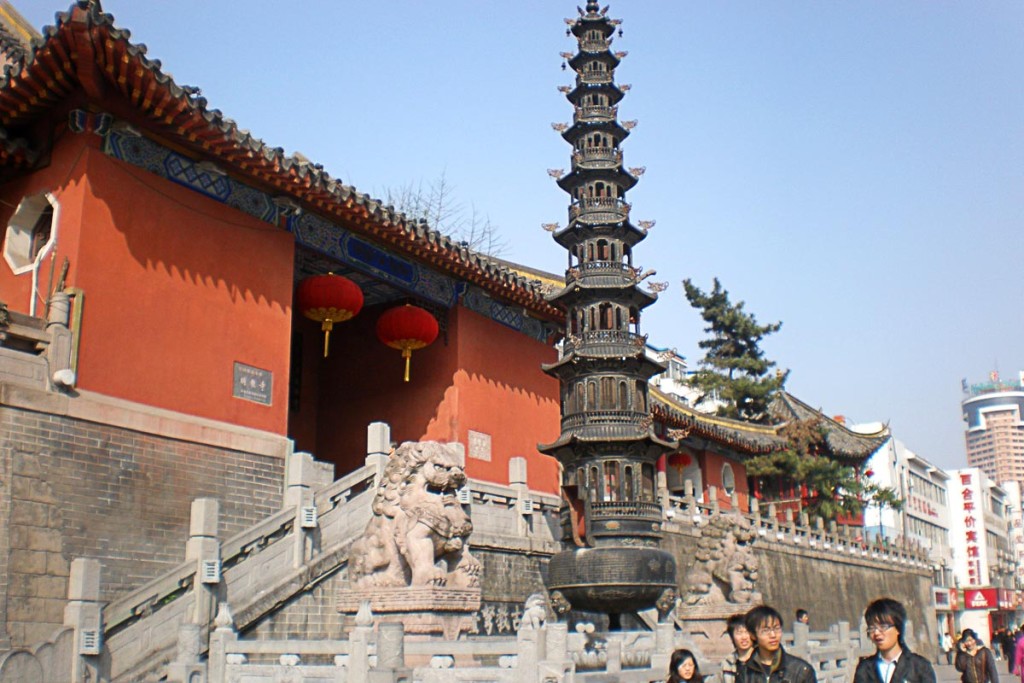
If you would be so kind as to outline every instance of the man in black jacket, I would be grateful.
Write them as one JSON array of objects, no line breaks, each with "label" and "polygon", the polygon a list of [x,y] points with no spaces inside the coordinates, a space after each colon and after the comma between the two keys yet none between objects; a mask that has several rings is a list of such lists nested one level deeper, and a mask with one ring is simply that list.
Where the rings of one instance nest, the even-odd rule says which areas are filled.
[{"label": "man in black jacket", "polygon": [[778,611],[768,606],[762,605],[749,610],[745,620],[748,632],[755,637],[755,650],[737,676],[737,683],[818,683],[814,670],[805,660],[787,654],[781,646],[783,621]]},{"label": "man in black jacket", "polygon": [[868,637],[876,646],[876,653],[859,659],[854,678],[854,683],[936,683],[936,675],[930,662],[924,657],[910,651],[904,640],[904,631],[906,620],[906,611],[902,604],[892,598],[882,598],[869,604],[864,615]]}]

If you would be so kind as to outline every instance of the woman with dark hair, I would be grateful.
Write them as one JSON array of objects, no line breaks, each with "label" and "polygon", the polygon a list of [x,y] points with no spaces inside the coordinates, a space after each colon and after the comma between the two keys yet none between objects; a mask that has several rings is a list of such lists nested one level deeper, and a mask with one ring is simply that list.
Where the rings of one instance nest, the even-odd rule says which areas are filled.
[{"label": "woman with dark hair", "polygon": [[935,683],[936,675],[930,662],[924,657],[910,651],[904,639],[906,611],[902,604],[892,598],[882,598],[869,604],[864,614],[867,635],[876,648],[876,654],[860,658],[854,676],[854,683]]},{"label": "woman with dark hair", "polygon": [[700,673],[696,659],[694,655],[691,651],[684,649],[680,649],[673,652],[670,660],[669,675],[667,679],[667,683],[703,683],[704,678]]},{"label": "woman with dark hair", "polygon": [[960,651],[956,654],[955,667],[961,674],[961,683],[999,683],[996,661],[991,650],[981,644],[975,631],[971,629],[963,629],[960,640]]}]

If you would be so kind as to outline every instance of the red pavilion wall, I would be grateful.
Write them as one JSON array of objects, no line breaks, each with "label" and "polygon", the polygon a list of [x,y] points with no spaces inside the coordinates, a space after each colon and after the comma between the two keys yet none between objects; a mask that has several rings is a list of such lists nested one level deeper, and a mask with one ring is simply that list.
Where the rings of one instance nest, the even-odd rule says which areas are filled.
[{"label": "red pavilion wall", "polygon": [[[56,145],[51,166],[24,179],[3,185],[4,223],[21,197],[44,189],[55,193],[60,203],[57,270],[66,255],[71,265],[66,285],[84,289],[85,295],[78,373],[78,388],[183,413],[283,434],[286,430],[288,367],[294,249],[292,236],[214,200],[105,155],[97,148],[98,137],[68,134]],[[234,360],[273,372],[272,405],[268,406],[232,397]],[[18,311],[28,311],[28,274],[14,278],[5,263],[0,270],[0,296]]]},{"label": "red pavilion wall", "polygon": [[466,444],[470,430],[491,435],[490,462],[466,456],[469,476],[507,484],[509,458],[526,456],[531,489],[557,492],[557,463],[536,451],[537,442],[553,441],[559,434],[558,382],[541,373],[540,364],[555,361],[555,349],[459,306],[449,313],[447,339],[443,335],[431,346],[413,353],[410,383],[403,382],[401,354],[377,341],[374,329],[377,318],[388,306],[365,308],[356,318],[337,326],[332,334],[330,357],[322,360],[322,340],[318,324],[303,320],[298,326],[303,339],[302,380],[299,409],[292,412],[290,431],[298,449],[312,451],[318,459],[335,462],[338,476],[359,466],[365,456],[366,425],[376,420],[390,424],[393,441],[421,440],[456,441]]}]

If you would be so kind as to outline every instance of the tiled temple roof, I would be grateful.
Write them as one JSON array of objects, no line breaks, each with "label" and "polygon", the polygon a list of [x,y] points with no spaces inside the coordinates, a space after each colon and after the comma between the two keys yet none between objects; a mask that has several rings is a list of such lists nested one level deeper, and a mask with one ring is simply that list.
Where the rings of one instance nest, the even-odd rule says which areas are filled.
[{"label": "tiled temple roof", "polygon": [[759,455],[786,448],[786,439],[778,434],[785,424],[794,420],[818,419],[826,429],[826,443],[832,455],[844,460],[861,462],[876,451],[889,437],[888,428],[883,428],[875,434],[859,434],[848,429],[843,425],[785,392],[781,392],[772,405],[772,413],[780,422],[774,425],[762,425],[721,417],[698,411],[674,398],[651,387],[650,391],[653,414],[656,420],[662,422],[670,429],[682,429],[687,435],[682,439],[694,437],[702,438],[734,450],[741,455]]},{"label": "tiled temple roof", "polygon": [[157,60],[146,57],[147,46],[130,42],[130,31],[116,27],[112,16],[103,12],[97,0],[81,0],[57,16],[57,25],[46,27],[21,64],[8,64],[0,81],[0,166],[28,170],[36,159],[30,142],[13,140],[10,132],[20,131],[81,88],[96,105],[186,149],[196,156],[214,161],[250,183],[289,196],[311,211],[342,222],[347,228],[482,288],[489,294],[521,306],[541,319],[560,320],[563,314],[545,300],[539,284],[510,270],[499,261],[464,247],[452,239],[337,180],[301,154],[287,155],[281,147],[271,147],[210,106],[197,88],[177,84]]}]

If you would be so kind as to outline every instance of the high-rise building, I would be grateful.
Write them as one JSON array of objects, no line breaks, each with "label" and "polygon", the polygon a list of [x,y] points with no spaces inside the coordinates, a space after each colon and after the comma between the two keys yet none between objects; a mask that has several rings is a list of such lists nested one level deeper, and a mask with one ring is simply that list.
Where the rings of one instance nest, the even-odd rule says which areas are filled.
[{"label": "high-rise building", "polygon": [[964,387],[968,396],[961,402],[966,426],[966,449],[968,466],[979,468],[999,484],[1009,481],[1024,482],[1024,422],[1021,417],[1024,410],[1024,386],[1020,383],[1009,383],[1000,381],[997,373],[992,373],[989,382]]}]

